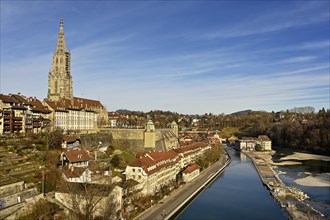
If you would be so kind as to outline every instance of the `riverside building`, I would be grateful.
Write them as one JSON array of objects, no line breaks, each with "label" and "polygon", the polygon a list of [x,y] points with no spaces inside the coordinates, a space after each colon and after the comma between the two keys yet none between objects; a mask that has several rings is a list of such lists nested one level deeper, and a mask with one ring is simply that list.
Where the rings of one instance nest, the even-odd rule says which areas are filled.
[{"label": "riverside building", "polygon": [[[136,190],[141,192],[141,194],[146,195],[151,195],[161,190],[162,187],[171,183],[182,177],[182,172],[185,173],[185,180],[189,181],[198,175],[195,174],[198,173],[199,175],[199,168],[192,164],[195,162],[199,155],[203,154],[206,150],[211,148],[207,144],[200,142],[184,146],[165,152],[155,152],[141,153],[143,152],[137,154],[137,159],[127,166],[125,171],[126,179],[130,179],[134,180],[138,183],[135,187]],[[193,171],[195,171],[192,176],[189,174]],[[194,169],[190,168],[193,166]],[[186,168],[188,170],[185,172]]]}]

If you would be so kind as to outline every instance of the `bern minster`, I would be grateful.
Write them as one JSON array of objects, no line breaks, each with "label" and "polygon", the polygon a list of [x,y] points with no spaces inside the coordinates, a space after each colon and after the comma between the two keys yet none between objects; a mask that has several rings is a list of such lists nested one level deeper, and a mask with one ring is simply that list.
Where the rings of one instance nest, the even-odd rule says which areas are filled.
[{"label": "bern minster", "polygon": [[73,97],[72,81],[71,70],[71,56],[70,52],[67,52],[66,47],[64,35],[63,24],[63,20],[61,17],[60,23],[60,27],[57,44],[53,57],[51,72],[49,73],[48,86],[48,94],[47,99],[53,101],[58,101],[61,99],[72,99]]},{"label": "bern minster", "polygon": [[256,0],[244,1],[90,1],[0,1],[0,220],[46,219],[63,220],[124,220],[257,219],[330,220],[330,68],[330,12],[330,1],[260,1]]},{"label": "bern minster", "polygon": [[9,95],[0,94],[0,100],[1,112],[5,117],[0,117],[0,134],[17,132],[22,133],[38,133],[44,131],[46,127],[50,127],[52,130],[56,128],[63,129],[65,133],[78,132],[82,133],[95,131],[99,128],[107,125],[108,121],[108,114],[106,109],[99,100],[86,99],[73,96],[73,82],[71,72],[71,54],[67,49],[64,36],[63,18],[60,18],[60,27],[55,51],[53,57],[51,69],[48,75],[48,90],[47,99],[41,101],[34,97],[27,97],[20,93],[16,94],[7,94]]}]

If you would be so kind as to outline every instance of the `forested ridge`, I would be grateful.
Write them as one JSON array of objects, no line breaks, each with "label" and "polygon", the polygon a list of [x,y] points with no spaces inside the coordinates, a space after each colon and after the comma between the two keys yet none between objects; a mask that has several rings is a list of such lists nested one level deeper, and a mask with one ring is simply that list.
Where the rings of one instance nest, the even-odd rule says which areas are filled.
[{"label": "forested ridge", "polygon": [[277,115],[273,113],[270,115],[274,116],[272,121],[259,120],[255,121],[254,126],[252,126],[248,129],[242,129],[240,134],[246,134],[251,136],[255,136],[259,134],[266,134],[272,139],[273,146],[277,147],[290,148],[311,151],[315,151],[329,155],[330,153],[330,112],[323,109],[317,113],[300,114],[296,113],[281,113],[281,117],[276,117]]},{"label": "forested ridge", "polygon": [[[206,113],[202,115],[193,115],[181,114],[174,112],[158,110],[154,110],[146,113],[136,111],[120,110],[129,116],[127,120],[137,119],[135,118],[142,118],[140,125],[144,126],[148,118],[152,119],[155,124],[156,128],[161,128],[168,127],[172,121],[176,121],[181,130],[189,130],[198,128],[207,128],[210,130],[218,130],[222,138],[227,138],[233,135],[240,137],[247,136],[257,136],[263,134],[268,135],[271,139],[274,147],[290,148],[311,151],[316,151],[319,153],[330,155],[330,111],[323,109],[314,113],[314,107],[301,107],[279,112],[273,112],[246,110],[241,111],[226,115],[224,114],[218,114]],[[130,120],[125,124],[131,124]]]}]

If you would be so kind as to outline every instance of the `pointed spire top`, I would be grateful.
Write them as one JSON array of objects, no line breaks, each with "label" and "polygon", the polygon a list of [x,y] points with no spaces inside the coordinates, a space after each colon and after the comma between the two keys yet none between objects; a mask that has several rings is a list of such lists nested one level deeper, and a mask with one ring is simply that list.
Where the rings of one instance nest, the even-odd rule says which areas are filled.
[{"label": "pointed spire top", "polygon": [[60,18],[60,28],[63,28],[63,18]]},{"label": "pointed spire top", "polygon": [[63,22],[63,18],[60,18],[60,28],[58,38],[56,50],[56,52],[64,53],[66,52],[66,48],[64,36]]}]

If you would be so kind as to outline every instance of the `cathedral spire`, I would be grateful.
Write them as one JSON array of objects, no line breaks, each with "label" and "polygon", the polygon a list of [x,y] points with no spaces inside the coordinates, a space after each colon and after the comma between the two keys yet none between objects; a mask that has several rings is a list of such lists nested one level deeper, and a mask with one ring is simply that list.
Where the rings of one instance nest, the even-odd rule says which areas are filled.
[{"label": "cathedral spire", "polygon": [[60,29],[63,29],[63,18],[60,18]]},{"label": "cathedral spire", "polygon": [[57,43],[55,51],[53,55],[52,69],[49,74],[48,83],[48,99],[53,101],[57,101],[63,99],[70,99],[73,97],[72,92],[72,87],[71,64],[71,53],[66,51],[66,46],[64,37],[63,20],[61,17],[60,22],[60,26]]},{"label": "cathedral spire", "polygon": [[64,36],[63,22],[63,18],[61,18],[60,21],[60,29],[59,31],[57,44],[56,49],[56,53],[65,53],[66,51],[66,46]]}]

